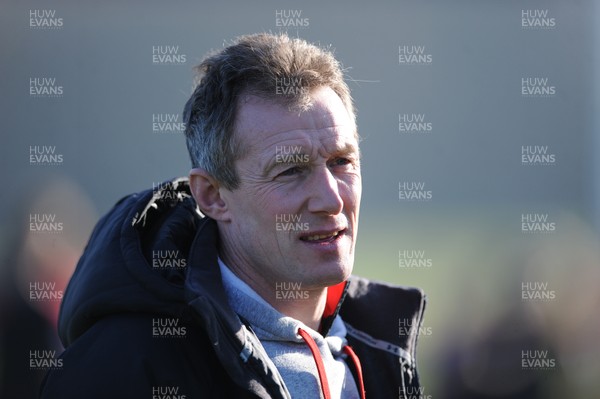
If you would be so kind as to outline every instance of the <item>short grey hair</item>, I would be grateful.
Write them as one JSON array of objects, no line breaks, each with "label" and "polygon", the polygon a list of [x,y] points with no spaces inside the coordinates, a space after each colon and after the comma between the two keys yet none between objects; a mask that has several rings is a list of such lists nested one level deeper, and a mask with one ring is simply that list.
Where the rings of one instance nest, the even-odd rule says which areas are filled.
[{"label": "short grey hair", "polygon": [[[185,133],[187,146],[193,168],[202,168],[226,188],[232,190],[239,186],[239,178],[235,168],[235,161],[243,155],[239,141],[234,136],[235,121],[240,99],[247,95],[255,95],[294,108],[304,109],[310,105],[310,90],[319,87],[329,87],[339,96],[352,119],[355,115],[350,91],[344,80],[343,69],[331,52],[298,38],[291,38],[284,34],[273,34],[262,33],[238,37],[230,46],[209,55],[196,67],[195,90],[184,107],[183,119],[186,125]],[[300,90],[278,91],[278,84],[287,81],[299,86]]]}]

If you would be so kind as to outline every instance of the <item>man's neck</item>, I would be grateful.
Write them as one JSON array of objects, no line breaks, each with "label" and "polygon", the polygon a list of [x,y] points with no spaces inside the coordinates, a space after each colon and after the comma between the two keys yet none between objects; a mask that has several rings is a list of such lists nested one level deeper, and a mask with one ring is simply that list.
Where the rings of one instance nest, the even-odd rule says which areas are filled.
[{"label": "man's neck", "polygon": [[262,279],[258,278],[254,278],[243,270],[235,267],[235,264],[223,259],[227,268],[268,303],[279,312],[289,317],[296,319],[317,332],[318,330],[325,307],[327,296],[327,288],[325,287],[312,290],[306,290],[295,287],[288,283],[283,284],[280,286],[273,286]]},{"label": "man's neck", "polygon": [[281,313],[300,321],[317,332],[319,327],[325,307],[327,295],[327,288],[321,288],[321,289],[309,291],[309,290],[302,291],[299,296],[303,299],[291,300],[283,300],[279,298],[272,291],[270,292],[271,298],[262,297],[272,306]]}]

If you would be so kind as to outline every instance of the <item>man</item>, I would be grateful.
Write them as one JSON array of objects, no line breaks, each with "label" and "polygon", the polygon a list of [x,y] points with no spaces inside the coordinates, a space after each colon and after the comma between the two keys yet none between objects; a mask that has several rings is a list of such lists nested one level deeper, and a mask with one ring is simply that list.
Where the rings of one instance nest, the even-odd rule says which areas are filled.
[{"label": "man", "polygon": [[[339,65],[329,52],[285,35],[256,34],[244,37],[201,62],[197,87],[185,107],[186,135],[193,168],[188,179],[176,179],[155,190],[123,198],[98,224],[64,296],[59,329],[65,348],[62,368],[49,372],[43,388],[43,398],[382,398],[410,397],[419,387],[415,358],[416,339],[424,308],[424,297],[419,289],[393,287],[352,276],[361,192],[361,181],[358,137],[351,97]],[[413,326],[408,334],[398,334],[399,319]]]}]

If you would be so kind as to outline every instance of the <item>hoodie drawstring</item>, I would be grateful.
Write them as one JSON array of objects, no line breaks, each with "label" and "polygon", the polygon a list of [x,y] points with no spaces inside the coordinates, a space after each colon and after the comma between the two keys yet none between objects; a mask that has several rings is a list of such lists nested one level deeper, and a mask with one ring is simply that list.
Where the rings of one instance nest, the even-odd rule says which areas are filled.
[{"label": "hoodie drawstring", "polygon": [[323,393],[324,399],[331,399],[329,385],[323,361],[320,352],[316,343],[312,337],[306,331],[299,327],[298,332],[299,334],[304,340],[309,347],[311,351],[316,364],[319,377],[321,384],[321,388]]},{"label": "hoodie drawstring", "polygon": [[[309,347],[315,361],[321,385],[321,389],[323,394],[324,399],[331,399],[330,389],[322,357],[318,347],[316,343],[309,333],[301,328],[299,328],[298,333]],[[356,369],[357,376],[359,380],[359,384],[360,395],[362,399],[365,399],[365,392],[360,361],[354,351],[347,344],[343,349],[346,354],[351,358]]]},{"label": "hoodie drawstring", "polygon": [[360,361],[358,357],[351,347],[347,345],[343,346],[343,351],[349,356],[353,363],[356,370],[359,385],[358,387],[360,394],[361,399],[365,399],[365,395],[364,382],[362,373],[362,369]]}]

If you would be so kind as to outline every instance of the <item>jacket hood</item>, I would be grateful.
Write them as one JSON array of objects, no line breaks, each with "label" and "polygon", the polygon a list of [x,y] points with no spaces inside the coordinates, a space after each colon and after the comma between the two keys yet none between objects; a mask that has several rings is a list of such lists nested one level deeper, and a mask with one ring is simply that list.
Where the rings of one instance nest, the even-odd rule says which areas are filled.
[{"label": "jacket hood", "polygon": [[162,314],[171,316],[180,315],[185,310],[186,300],[183,287],[188,267],[160,267],[168,263],[172,265],[185,266],[192,241],[201,224],[207,223],[197,210],[185,177],[162,184],[158,190],[148,190],[123,198],[97,223],[67,288],[61,306],[58,329],[61,340],[65,348],[101,318],[111,315],[130,312]]}]

